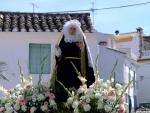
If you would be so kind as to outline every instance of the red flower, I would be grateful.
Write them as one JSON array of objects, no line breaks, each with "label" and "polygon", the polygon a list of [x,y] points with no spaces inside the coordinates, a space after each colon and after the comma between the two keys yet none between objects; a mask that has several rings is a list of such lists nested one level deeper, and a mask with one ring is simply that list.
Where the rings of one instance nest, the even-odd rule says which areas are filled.
[{"label": "red flower", "polygon": [[126,109],[125,111],[125,106],[122,104],[121,104],[119,109],[118,112],[121,113],[125,113]]}]

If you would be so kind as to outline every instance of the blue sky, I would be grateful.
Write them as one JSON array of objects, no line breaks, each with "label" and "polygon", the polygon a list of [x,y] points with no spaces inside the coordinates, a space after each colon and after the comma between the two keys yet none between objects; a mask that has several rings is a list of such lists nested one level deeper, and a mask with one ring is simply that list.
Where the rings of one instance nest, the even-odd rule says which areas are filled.
[{"label": "blue sky", "polygon": [[[94,22],[94,26],[99,32],[108,33],[114,33],[115,30],[119,30],[121,34],[122,33],[131,32],[135,31],[137,27],[141,27],[144,29],[144,33],[147,35],[150,35],[150,12],[149,14],[150,8],[150,4],[146,5],[144,5],[132,7],[124,8],[120,9],[104,10],[99,11],[95,11]],[[129,4],[133,4],[137,3],[146,2],[150,1],[150,0],[0,0],[1,2],[0,7],[0,11],[10,11],[29,12],[33,12],[31,3],[37,3],[35,4],[39,7],[37,8],[35,8],[35,12],[50,12],[57,11],[76,10],[84,10],[92,8],[92,1],[96,2],[95,3],[95,8],[101,8],[108,7],[125,5]],[[91,17],[92,19],[92,14]]]}]

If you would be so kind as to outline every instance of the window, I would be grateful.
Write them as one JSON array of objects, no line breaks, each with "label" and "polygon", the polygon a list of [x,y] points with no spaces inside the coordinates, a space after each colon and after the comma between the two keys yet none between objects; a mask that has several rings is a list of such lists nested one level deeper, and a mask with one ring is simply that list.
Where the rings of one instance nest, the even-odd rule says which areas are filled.
[{"label": "window", "polygon": [[98,45],[103,46],[107,46],[107,42],[106,41],[102,41],[98,43],[100,44]]},{"label": "window", "polygon": [[[50,57],[51,53],[51,45],[49,44],[31,44],[33,43],[29,44],[29,70],[31,74],[41,74],[39,73],[46,74],[50,74],[50,63],[51,55]],[[43,70],[42,68],[43,66]]]}]

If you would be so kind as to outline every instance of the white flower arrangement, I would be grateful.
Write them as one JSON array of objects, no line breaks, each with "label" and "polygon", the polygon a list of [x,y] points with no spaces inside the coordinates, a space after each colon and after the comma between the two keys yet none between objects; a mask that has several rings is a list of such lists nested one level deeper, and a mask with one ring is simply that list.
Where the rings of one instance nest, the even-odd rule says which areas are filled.
[{"label": "white flower arrangement", "polygon": [[55,96],[53,92],[51,92],[51,89],[47,86],[41,84],[35,85],[33,85],[31,81],[23,79],[25,80],[16,86],[15,88],[11,90],[7,90],[3,88],[1,88],[1,92],[4,91],[3,95],[4,94],[5,94],[4,96],[0,98],[0,113],[42,113],[40,112],[45,113],[49,112],[53,113],[53,111],[57,110],[57,105],[55,101]]},{"label": "white flower arrangement", "polygon": [[125,107],[125,100],[124,93],[128,85],[123,87],[123,86],[118,83],[117,82],[114,87],[114,81],[113,83],[111,80],[108,80],[105,82],[104,83],[102,79],[97,79],[89,88],[85,87],[85,84],[79,88],[76,92],[73,92],[71,96],[67,99],[66,105],[68,108],[69,109],[73,109],[73,113],[87,113],[85,112],[92,113],[124,113],[126,112]]},{"label": "white flower arrangement", "polygon": [[78,78],[81,80],[82,84],[79,89],[71,91],[67,90],[69,95],[70,95],[65,103],[63,103],[63,107],[56,103],[55,100],[55,95],[50,88],[50,86],[47,86],[40,83],[41,79],[40,75],[38,84],[34,85],[32,83],[32,78],[30,75],[28,80],[25,80],[21,70],[21,75],[20,77],[21,83],[17,85],[16,86],[16,87],[10,90],[6,90],[5,88],[1,87],[0,88],[0,95],[3,95],[0,99],[0,113],[124,113],[126,112],[125,107],[125,97],[124,95],[131,82],[128,84],[124,86],[118,83],[114,83],[114,80],[111,74],[110,79],[105,82],[101,79],[99,78],[99,74],[96,70],[96,80],[93,84],[88,87],[86,85],[86,79],[80,76]]}]

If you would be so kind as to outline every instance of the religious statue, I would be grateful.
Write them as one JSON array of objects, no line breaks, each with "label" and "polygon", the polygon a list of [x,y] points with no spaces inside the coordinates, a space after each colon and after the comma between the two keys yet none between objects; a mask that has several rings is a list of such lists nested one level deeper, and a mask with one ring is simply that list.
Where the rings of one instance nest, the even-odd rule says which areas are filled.
[{"label": "religious statue", "polygon": [[[80,73],[83,78],[84,76],[87,81],[86,80],[87,87],[94,83],[95,79],[94,75],[93,64],[91,58],[90,52],[88,47],[87,44],[86,38],[80,26],[81,26],[80,22],[77,20],[73,20],[66,22],[63,27],[63,34],[60,41],[59,42],[57,46],[56,44],[57,53],[55,57],[56,59],[56,68],[55,72],[56,72],[53,76],[52,74],[51,83],[51,84],[55,91],[56,97],[56,101],[59,102],[65,102],[68,96],[68,95],[64,87],[68,89],[69,90],[78,89],[82,83],[78,76],[77,71],[80,72]],[[62,85],[63,83],[63,87]]]}]

